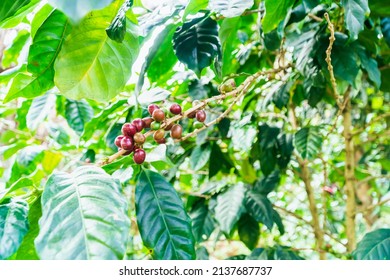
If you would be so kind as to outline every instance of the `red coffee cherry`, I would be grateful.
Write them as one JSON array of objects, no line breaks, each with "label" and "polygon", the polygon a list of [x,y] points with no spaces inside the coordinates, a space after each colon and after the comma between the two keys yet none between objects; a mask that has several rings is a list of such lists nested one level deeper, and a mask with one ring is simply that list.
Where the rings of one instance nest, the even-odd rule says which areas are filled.
[{"label": "red coffee cherry", "polygon": [[[126,151],[123,155],[124,156],[129,155],[133,152],[131,151]],[[122,150],[124,149],[120,148],[119,147],[118,152]]]},{"label": "red coffee cherry", "polygon": [[164,138],[162,139],[157,141],[157,140],[155,141],[159,144],[165,144],[166,143],[166,139]]},{"label": "red coffee cherry", "polygon": [[125,123],[122,127],[122,134],[125,136],[132,137],[137,131],[137,130],[136,126],[131,123]]},{"label": "red coffee cherry", "polygon": [[206,118],[206,114],[204,110],[199,110],[196,114],[196,118],[198,121],[203,123],[204,122]]},{"label": "red coffee cherry", "polygon": [[139,148],[140,149],[135,150],[133,157],[134,162],[137,164],[141,164],[145,161],[146,155],[145,151],[144,150]]},{"label": "red coffee cherry", "polygon": [[150,128],[151,122],[152,124],[153,120],[151,117],[147,117],[142,119],[145,125],[144,128]]},{"label": "red coffee cherry", "polygon": [[143,127],[144,129],[145,124],[142,119],[138,118],[136,119],[134,119],[132,123],[133,123],[133,124],[136,128],[138,132],[142,131]]},{"label": "red coffee cherry", "polygon": [[115,141],[115,145],[119,148],[121,148],[121,141],[124,137],[124,135],[120,135],[116,137]]},{"label": "red coffee cherry", "polygon": [[159,108],[160,107],[155,104],[150,104],[148,107],[148,111],[150,115],[152,115],[154,111],[154,110],[159,109]]},{"label": "red coffee cherry", "polygon": [[166,131],[172,130],[170,129],[173,127],[174,123],[171,123],[163,129]]},{"label": "red coffee cherry", "polygon": [[175,124],[172,128],[170,134],[172,138],[176,139],[180,139],[182,135],[182,129],[181,125],[177,124]]},{"label": "red coffee cherry", "polygon": [[141,132],[139,132],[134,135],[134,140],[136,144],[140,145],[144,144],[146,138],[145,137]]},{"label": "red coffee cherry", "polygon": [[134,143],[133,138],[125,136],[127,137],[123,137],[123,139],[121,141],[121,146],[124,150],[131,151],[132,151],[134,147]]},{"label": "red coffee cherry", "polygon": [[159,109],[158,109],[154,110],[154,111],[152,115],[153,119],[158,122],[162,122],[165,118],[165,114],[163,110]]},{"label": "red coffee cherry", "polygon": [[165,134],[165,131],[162,129],[158,129],[160,130],[155,131],[153,136],[155,141],[158,141],[164,138]]},{"label": "red coffee cherry", "polygon": [[175,103],[176,104],[172,104],[170,107],[170,112],[173,114],[177,115],[181,113],[182,111],[182,109],[180,105]]},{"label": "red coffee cherry", "polygon": [[196,111],[193,112],[192,111],[189,115],[188,113],[188,118],[195,118],[196,114]]}]

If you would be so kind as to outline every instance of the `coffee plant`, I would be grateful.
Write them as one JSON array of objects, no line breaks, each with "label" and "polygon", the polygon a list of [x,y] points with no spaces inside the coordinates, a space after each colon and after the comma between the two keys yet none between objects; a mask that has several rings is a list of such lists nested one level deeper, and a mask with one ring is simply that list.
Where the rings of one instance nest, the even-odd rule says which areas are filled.
[{"label": "coffee plant", "polygon": [[46,0],[1,0],[0,8],[0,259],[272,259],[390,259],[390,147],[389,138],[390,112],[390,2],[377,0],[232,0],[184,0],[178,1],[124,0],[84,1]]}]

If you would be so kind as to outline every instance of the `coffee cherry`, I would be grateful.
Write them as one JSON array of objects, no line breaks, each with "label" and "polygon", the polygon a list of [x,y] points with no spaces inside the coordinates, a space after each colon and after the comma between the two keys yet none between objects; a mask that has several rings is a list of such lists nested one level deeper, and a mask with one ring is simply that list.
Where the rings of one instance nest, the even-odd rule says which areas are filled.
[{"label": "coffee cherry", "polygon": [[158,122],[162,122],[165,118],[165,114],[163,110],[159,109],[158,109],[154,110],[154,111],[152,115],[153,119]]},{"label": "coffee cherry", "polygon": [[137,131],[137,130],[136,126],[130,123],[125,123],[122,127],[122,134],[125,136],[132,137]]},{"label": "coffee cherry", "polygon": [[150,126],[150,127],[152,130],[156,130],[160,129],[161,125],[161,124],[155,121],[153,121]]},{"label": "coffee cherry", "polygon": [[134,119],[132,123],[136,128],[138,132],[142,131],[142,128],[143,130],[145,124],[144,123],[142,119],[138,118],[136,119]]},{"label": "coffee cherry", "polygon": [[145,125],[144,128],[150,128],[151,122],[152,124],[153,120],[151,117],[147,117],[142,119]]},{"label": "coffee cherry", "polygon": [[158,129],[160,130],[155,131],[153,136],[155,141],[158,141],[164,138],[165,134],[165,131],[162,129]]},{"label": "coffee cherry", "polygon": [[196,114],[196,119],[200,122],[204,122],[206,118],[206,114],[204,110],[199,110]]},{"label": "coffee cherry", "polygon": [[[127,152],[123,153],[123,156],[129,155],[133,152],[131,151],[125,151]],[[120,148],[119,147],[118,152],[124,149]]]},{"label": "coffee cherry", "polygon": [[214,108],[214,107],[218,106],[218,104],[215,100],[211,100],[208,104],[208,105],[210,108]]},{"label": "coffee cherry", "polygon": [[205,125],[201,122],[195,121],[193,125],[194,128],[197,129],[201,128]]},{"label": "coffee cherry", "polygon": [[115,145],[119,148],[121,148],[121,141],[124,137],[124,135],[120,135],[116,137],[115,141]]},{"label": "coffee cherry", "polygon": [[145,151],[144,150],[139,148],[140,149],[135,150],[133,157],[134,162],[137,164],[141,164],[145,161],[146,155]]},{"label": "coffee cherry", "polygon": [[166,139],[164,138],[155,142],[159,143],[157,144],[165,144],[166,143]]},{"label": "coffee cherry", "polygon": [[170,129],[173,127],[174,123],[171,123],[163,129],[166,131],[172,130]]},{"label": "coffee cherry", "polygon": [[188,118],[195,118],[196,114],[196,111],[193,112],[192,111],[189,115],[188,113]]},{"label": "coffee cherry", "polygon": [[170,134],[172,138],[176,139],[180,139],[182,135],[182,129],[181,125],[177,124],[175,124],[172,128]]},{"label": "coffee cherry", "polygon": [[121,141],[121,146],[124,150],[131,151],[132,151],[134,147],[134,143],[133,138],[125,136],[127,137],[123,137],[123,139]]},{"label": "coffee cherry", "polygon": [[141,133],[139,132],[135,134],[134,137],[134,142],[138,144],[139,145],[140,145],[144,144],[145,140],[145,136]]},{"label": "coffee cherry", "polygon": [[173,114],[177,115],[181,113],[182,111],[182,110],[181,106],[175,103],[176,104],[172,104],[170,107],[170,112]]},{"label": "coffee cherry", "polygon": [[159,109],[159,108],[160,107],[155,104],[150,104],[148,107],[148,111],[150,115],[152,115],[154,111],[154,110]]}]

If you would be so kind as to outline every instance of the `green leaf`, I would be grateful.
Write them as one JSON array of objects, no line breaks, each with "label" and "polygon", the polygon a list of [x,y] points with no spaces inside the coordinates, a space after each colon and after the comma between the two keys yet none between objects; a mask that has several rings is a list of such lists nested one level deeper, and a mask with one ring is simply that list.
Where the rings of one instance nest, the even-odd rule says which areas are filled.
[{"label": "green leaf", "polygon": [[238,233],[241,241],[251,250],[253,250],[256,246],[259,240],[260,230],[259,224],[258,223],[251,215],[247,214],[243,214],[238,222]]},{"label": "green leaf", "polygon": [[346,26],[349,31],[350,35],[353,40],[356,40],[360,31],[364,29],[365,14],[368,14],[370,11],[368,5],[368,0],[343,0],[342,5],[344,6],[345,14],[345,18]]},{"label": "green leaf", "polygon": [[37,236],[39,232],[39,228],[38,221],[42,215],[42,211],[41,204],[40,200],[36,200],[30,207],[28,214],[29,231],[27,233],[24,237],[22,242],[16,254],[15,259],[20,260],[38,260],[39,258],[36,251],[34,241]]},{"label": "green leaf", "polygon": [[206,165],[210,158],[211,150],[211,145],[207,143],[205,143],[204,145],[198,146],[192,151],[190,159],[190,167],[193,171],[197,171],[201,169]]},{"label": "green leaf", "polygon": [[26,30],[20,30],[10,46],[6,49],[3,52],[3,57],[1,62],[3,66],[2,68],[9,68],[14,66],[18,64],[18,60],[19,56],[22,51],[23,48],[30,38],[30,33]]},{"label": "green leaf", "polygon": [[15,198],[9,200],[8,203],[0,205],[0,259],[5,259],[9,257],[15,253],[19,247],[24,237],[28,230],[28,222],[27,218],[28,212],[28,204],[23,200]]},{"label": "green leaf", "polygon": [[202,10],[204,10],[207,8],[209,1],[210,0],[190,0],[186,7],[184,11],[183,18],[184,21],[187,17],[187,16],[191,14],[195,14]]},{"label": "green leaf", "polygon": [[124,40],[126,32],[126,13],[129,8],[133,5],[133,0],[125,0],[125,2],[123,3],[114,19],[106,30],[106,32],[110,39],[114,40],[120,43]]},{"label": "green leaf", "polygon": [[280,173],[277,169],[267,176],[256,182],[254,188],[256,192],[266,195],[275,189],[279,183],[280,179]]},{"label": "green leaf", "polygon": [[293,5],[295,1],[293,0],[282,0],[278,1],[270,0],[265,0],[265,8],[266,12],[264,17],[262,21],[262,25],[264,33],[267,33],[271,31],[276,28],[279,24],[286,16],[288,11]]},{"label": "green leaf", "polygon": [[[14,1],[6,0],[2,0],[7,3],[5,4],[7,5],[2,5],[0,14],[1,12],[3,15],[8,17],[0,21],[0,28],[13,28],[15,27],[25,19],[26,15],[32,12],[40,1],[41,0],[18,0]],[[27,3],[24,6],[23,3]],[[13,5],[10,8],[9,5]]]},{"label": "green leaf", "polygon": [[38,254],[41,259],[122,259],[125,253],[130,224],[127,214],[127,201],[121,193],[121,186],[119,181],[113,179],[100,168],[93,166],[84,166],[76,169],[70,174],[62,172],[56,172],[47,181],[42,197],[42,217],[39,221],[40,231],[35,243]]},{"label": "green leaf", "polygon": [[26,118],[26,122],[27,126],[30,131],[35,131],[38,127],[46,118],[49,114],[55,105],[56,96],[52,94],[45,94],[34,99],[28,111]]},{"label": "green leaf", "polygon": [[4,21],[3,20],[12,16],[21,8],[24,6],[25,6],[30,3],[31,0],[2,0],[2,4],[0,7],[0,22]]},{"label": "green leaf", "polygon": [[279,214],[276,210],[273,209],[272,214],[273,219],[278,228],[279,231],[282,236],[285,232],[285,229],[281,218]]},{"label": "green leaf", "polygon": [[377,61],[373,58],[368,56],[366,50],[362,48],[358,48],[357,52],[360,58],[362,68],[366,70],[371,81],[373,81],[378,88],[380,88],[381,84],[381,73],[378,67],[378,65]]},{"label": "green leaf", "polygon": [[211,178],[217,174],[220,170],[224,171],[228,173],[230,169],[231,167],[232,169],[233,165],[229,158],[227,152],[226,154],[221,151],[221,149],[217,143],[214,143],[211,151],[209,165],[209,178]]},{"label": "green leaf", "polygon": [[238,46],[239,39],[238,41],[237,31],[241,24],[241,17],[236,17],[234,18],[227,18],[222,21],[221,28],[219,32],[219,37],[221,42],[222,50],[222,75],[223,77],[234,72],[238,66],[236,62],[237,61],[233,52],[235,49],[237,43]]},{"label": "green leaf", "polygon": [[318,127],[305,127],[301,129],[295,134],[294,143],[294,144],[297,150],[303,159],[314,159],[320,151],[321,149],[322,141],[322,137],[321,135]]},{"label": "green leaf", "polygon": [[37,97],[54,86],[53,77],[54,79],[54,62],[62,46],[62,43],[69,31],[69,24],[65,15],[58,11],[53,11],[37,31],[29,50],[28,63],[27,70],[34,75],[30,75],[25,73],[19,73],[13,81],[10,89],[4,101],[7,102],[18,97],[31,98]]},{"label": "green leaf", "polygon": [[363,238],[357,245],[356,249],[352,254],[355,260],[390,260],[390,229],[383,228],[367,233]]},{"label": "green leaf", "polygon": [[63,95],[69,98],[74,99],[88,98],[99,101],[108,101],[117,95],[122,89],[131,75],[131,66],[135,59],[138,53],[138,39],[131,33],[126,33],[125,40],[120,44],[110,39],[106,34],[105,29],[116,13],[118,9],[119,1],[102,10],[91,12],[80,24],[75,27],[65,41],[55,64],[55,84]]},{"label": "green leaf", "polygon": [[388,17],[390,16],[390,2],[381,0],[370,0],[369,3],[369,7],[371,11],[371,15],[373,16]]},{"label": "green leaf", "polygon": [[182,26],[177,28],[173,38],[174,47],[175,53],[179,60],[192,70],[199,76],[202,69],[210,65],[214,59],[220,52],[220,42],[218,36],[218,23],[206,15],[205,16],[193,19],[184,23]]},{"label": "green leaf", "polygon": [[83,133],[86,123],[87,123],[92,119],[93,115],[93,109],[89,104],[87,101],[83,100],[78,101],[76,100],[66,99],[65,112],[65,116],[68,123],[71,128],[79,135]]},{"label": "green leaf", "polygon": [[93,10],[99,10],[109,5],[114,0],[94,0],[84,1],[80,4],[78,0],[48,0],[49,4],[65,13],[72,21],[77,22],[81,20],[84,16]]},{"label": "green leaf", "polygon": [[35,15],[31,22],[31,37],[34,38],[37,32],[42,25],[52,13],[53,13],[54,9],[51,5],[47,4],[45,4]]},{"label": "green leaf", "polygon": [[239,16],[243,14],[245,10],[249,9],[253,6],[254,2],[253,0],[209,0],[209,9],[215,12],[222,14],[224,17],[229,18]]},{"label": "green leaf", "polygon": [[204,246],[200,246],[202,247],[197,248],[196,253],[196,260],[209,260],[209,254],[207,250]]},{"label": "green leaf", "polygon": [[304,260],[303,258],[296,254],[296,252],[292,251],[291,248],[283,246],[277,245],[275,249],[274,250],[272,258],[269,259],[276,260]]},{"label": "green leaf", "polygon": [[276,107],[281,110],[284,107],[286,107],[290,99],[290,92],[289,92],[292,85],[292,82],[290,81],[285,83],[273,94],[272,99],[272,100]]},{"label": "green leaf", "polygon": [[201,242],[206,240],[209,238],[215,227],[214,224],[214,220],[208,206],[202,201],[197,203],[192,211],[191,210],[190,216],[192,220],[192,227],[196,243],[197,242]]},{"label": "green leaf", "polygon": [[273,217],[273,209],[271,203],[265,195],[256,192],[252,190],[247,192],[245,206],[248,212],[256,221],[266,225],[269,230],[271,230],[274,222]]},{"label": "green leaf", "polygon": [[183,203],[171,184],[166,181],[164,177],[159,174],[149,170],[143,170],[140,175],[136,186],[135,197],[136,205],[137,221],[141,236],[145,246],[153,250],[153,258],[161,260],[182,260],[195,259],[194,238],[192,232],[190,219],[184,209]]},{"label": "green leaf", "polygon": [[34,190],[34,186],[33,181],[29,178],[20,178],[8,188],[4,189],[5,190],[0,191],[0,204],[5,200],[12,197],[24,195],[28,193],[30,193]]},{"label": "green leaf", "polygon": [[243,204],[245,197],[245,187],[241,182],[228,188],[228,190],[222,193],[217,196],[217,204],[215,208],[215,217],[217,221],[220,226],[221,231],[229,236],[234,226],[239,219],[244,209]]}]

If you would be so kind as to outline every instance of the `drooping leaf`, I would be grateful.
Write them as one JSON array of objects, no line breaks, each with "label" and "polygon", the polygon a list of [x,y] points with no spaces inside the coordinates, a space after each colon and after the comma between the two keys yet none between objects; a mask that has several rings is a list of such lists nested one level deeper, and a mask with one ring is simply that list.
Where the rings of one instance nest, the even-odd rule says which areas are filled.
[{"label": "drooping leaf", "polygon": [[24,237],[28,230],[28,221],[27,217],[29,208],[27,202],[16,198],[12,198],[6,203],[0,205],[0,259],[5,259],[15,253],[19,247]]},{"label": "drooping leaf", "polygon": [[128,104],[130,105],[134,105],[139,104],[146,107],[150,104],[156,102],[163,101],[161,100],[166,100],[171,94],[171,92],[165,89],[159,87],[155,87],[151,89],[142,93],[142,94],[138,96],[138,98],[134,95],[131,96],[128,100]]},{"label": "drooping leaf", "polygon": [[260,228],[258,222],[250,215],[246,213],[247,214],[243,214],[238,222],[238,233],[241,241],[251,250],[253,250],[256,246],[259,240],[260,232]]},{"label": "drooping leaf", "polygon": [[37,31],[34,37],[33,42],[29,49],[28,64],[27,69],[32,75],[25,73],[18,74],[13,81],[10,89],[4,101],[7,102],[18,97],[31,98],[39,96],[54,86],[54,62],[62,46],[63,41],[69,32],[70,26],[68,21],[65,15],[58,11],[53,11],[49,17],[44,22]]},{"label": "drooping leaf", "polygon": [[190,219],[184,209],[183,203],[174,189],[172,185],[167,182],[164,177],[150,170],[143,170],[140,175],[137,183],[135,197],[136,204],[137,222],[144,245],[152,250],[153,257],[160,260],[181,260],[195,259],[194,237],[193,237]]},{"label": "drooping leaf", "polygon": [[42,217],[39,221],[40,231],[35,243],[38,254],[41,259],[122,259],[125,253],[130,223],[127,213],[127,201],[121,193],[121,186],[119,181],[113,179],[100,168],[93,166],[84,166],[76,169],[70,174],[62,172],[55,172],[47,181],[42,197]]},{"label": "drooping leaf", "polygon": [[209,1],[210,0],[190,0],[186,7],[184,11],[183,18],[184,21],[189,14],[195,14],[201,10],[205,10],[207,8]]},{"label": "drooping leaf", "polygon": [[248,212],[256,221],[266,225],[269,230],[271,230],[274,222],[273,217],[273,209],[271,203],[265,195],[256,192],[252,190],[247,192],[245,206]]},{"label": "drooping leaf", "polygon": [[345,14],[345,20],[347,29],[348,29],[352,39],[357,39],[359,32],[363,30],[364,28],[364,24],[365,14],[369,14],[368,0],[343,0],[342,5],[344,6]]},{"label": "drooping leaf", "polygon": [[117,95],[126,83],[131,73],[131,66],[137,56],[138,50],[138,40],[133,33],[127,32],[125,36],[125,40],[120,44],[110,39],[106,34],[105,29],[114,17],[119,7],[119,1],[115,1],[113,4],[101,10],[91,12],[81,23],[74,28],[65,41],[55,64],[55,75],[54,82],[62,94],[69,98],[74,99],[90,98],[99,101],[108,101]]},{"label": "drooping leaf", "polygon": [[174,35],[173,40],[175,53],[179,60],[192,70],[199,76],[201,71],[212,63],[213,59],[220,53],[220,42],[218,36],[218,23],[212,19],[207,15],[204,16],[196,18],[186,22],[180,27],[178,27]]},{"label": "drooping leaf", "polygon": [[267,176],[256,182],[254,188],[256,192],[266,195],[270,192],[274,190],[279,183],[280,179],[280,173],[277,169]]},{"label": "drooping leaf", "polygon": [[197,171],[204,167],[207,163],[209,160],[211,152],[211,147],[212,146],[207,143],[204,144],[200,146],[198,146],[192,151],[190,159],[190,166],[192,170]]},{"label": "drooping leaf", "polygon": [[275,105],[278,109],[281,109],[287,105],[289,101],[290,97],[290,93],[289,91],[292,85],[292,83],[291,81],[283,84],[273,95],[272,100]]},{"label": "drooping leaf", "polygon": [[303,159],[311,159],[315,158],[320,151],[321,150],[322,140],[321,134],[319,132],[319,128],[317,127],[305,127],[301,129],[295,134],[294,143],[297,150]]},{"label": "drooping leaf", "polygon": [[282,236],[285,232],[285,229],[281,218],[279,214],[276,210],[273,209],[272,214],[273,219],[278,228],[279,231]]},{"label": "drooping leaf", "polygon": [[192,227],[194,235],[196,242],[201,242],[207,240],[213,231],[215,226],[214,225],[214,221],[212,217],[208,206],[202,201],[202,202],[197,203],[193,210],[192,210],[190,214],[192,221]]},{"label": "drooping leaf", "polygon": [[229,158],[227,153],[222,153],[221,149],[217,143],[214,143],[211,150],[209,166],[209,178],[211,178],[217,174],[220,170],[224,171],[228,173],[231,167],[232,169],[233,165],[233,164]]},{"label": "drooping leaf", "polygon": [[275,249],[273,250],[273,254],[270,258],[270,259],[275,260],[305,260],[301,257],[295,252],[290,248],[283,246],[277,245]]},{"label": "drooping leaf", "polygon": [[221,42],[222,50],[222,73],[223,77],[229,74],[234,72],[238,66],[237,64],[237,60],[233,54],[238,41],[237,31],[241,23],[241,17],[236,17],[234,18],[228,18],[224,19],[221,25],[221,28],[219,32],[219,37]]},{"label": "drooping leaf", "polygon": [[123,3],[114,19],[106,30],[107,35],[113,40],[114,40],[120,43],[124,40],[126,31],[126,13],[129,8],[133,5],[133,0],[125,0],[125,2]]},{"label": "drooping leaf", "polygon": [[367,233],[363,238],[357,245],[356,249],[352,254],[355,260],[390,260],[390,229],[383,228]]},{"label": "drooping leaf", "polygon": [[265,0],[265,8],[266,12],[264,17],[262,21],[262,26],[264,33],[267,33],[271,31],[276,28],[281,21],[285,18],[289,9],[291,8],[295,1],[293,0],[285,0],[279,1],[269,0]]},{"label": "drooping leaf", "polygon": [[26,117],[28,130],[35,131],[38,127],[46,118],[54,106],[56,97],[52,94],[45,94],[34,99],[30,107]]},{"label": "drooping leaf", "polygon": [[222,14],[224,17],[229,18],[235,17],[239,16],[243,14],[245,10],[249,9],[253,6],[254,2],[253,0],[209,0],[209,9],[215,12]]},{"label": "drooping leaf", "polygon": [[[378,63],[377,62],[374,58],[368,56],[367,52],[362,48],[358,48],[357,52],[361,61],[361,66],[366,70],[371,82],[372,80],[379,89],[381,85],[381,73],[378,67]],[[390,24],[389,27],[390,29]]]},{"label": "drooping leaf", "polygon": [[81,2],[77,0],[48,0],[49,3],[54,7],[60,10],[66,14],[72,21],[77,22],[81,20],[85,15],[93,10],[99,10],[109,5],[109,4],[115,0],[97,0],[83,1]]},{"label": "drooping leaf", "polygon": [[222,193],[217,196],[217,204],[215,210],[215,217],[217,221],[220,226],[221,231],[228,235],[230,234],[233,227],[239,219],[241,214],[244,209],[243,204],[245,196],[245,188],[242,183],[238,183],[228,188],[228,190]]},{"label": "drooping leaf", "polygon": [[69,125],[76,133],[80,135],[83,133],[86,123],[87,123],[92,119],[93,115],[93,110],[92,108],[87,101],[83,100],[78,101],[76,100],[66,99],[65,110],[65,116],[67,121]]}]

